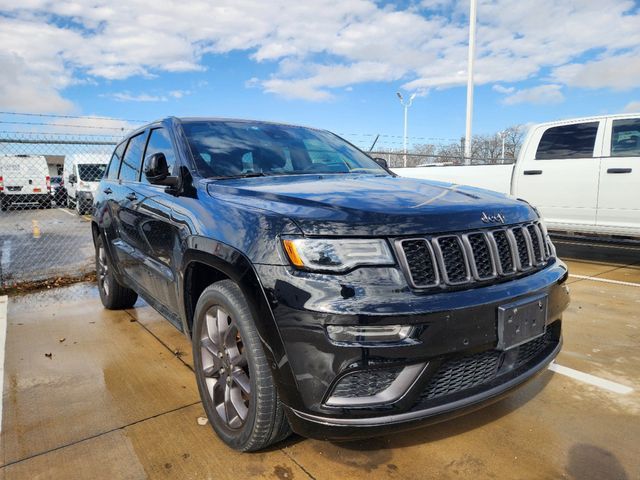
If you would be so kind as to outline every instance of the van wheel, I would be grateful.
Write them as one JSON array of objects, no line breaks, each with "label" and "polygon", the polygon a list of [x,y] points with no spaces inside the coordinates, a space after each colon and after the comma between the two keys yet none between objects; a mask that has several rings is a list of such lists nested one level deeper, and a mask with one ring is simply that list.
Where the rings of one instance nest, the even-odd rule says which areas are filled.
[{"label": "van wheel", "polygon": [[229,280],[223,280],[210,286],[203,291],[196,305],[192,337],[193,356],[196,379],[205,411],[214,430],[227,445],[239,451],[253,451],[262,449],[287,437],[291,431],[278,395],[248,302],[237,284]]},{"label": "van wheel", "polygon": [[95,243],[96,255],[96,274],[100,298],[104,307],[111,310],[131,308],[135,303],[138,297],[137,293],[131,289],[123,286],[117,281],[113,274],[113,270],[105,249],[102,237],[98,236]]},{"label": "van wheel", "polygon": [[83,210],[85,210],[81,203],[81,202],[76,196],[75,203],[75,209],[77,214],[81,216],[84,215],[85,211]]}]

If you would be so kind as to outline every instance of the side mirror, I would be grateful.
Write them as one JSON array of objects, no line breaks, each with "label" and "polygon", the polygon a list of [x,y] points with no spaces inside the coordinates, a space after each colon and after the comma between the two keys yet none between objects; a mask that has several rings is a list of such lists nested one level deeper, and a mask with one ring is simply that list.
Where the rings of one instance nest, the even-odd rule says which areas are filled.
[{"label": "side mirror", "polygon": [[151,184],[171,186],[176,186],[178,182],[178,178],[170,175],[165,155],[161,152],[153,154],[146,158],[144,173],[146,178]]},{"label": "side mirror", "polygon": [[75,174],[74,175],[73,173],[69,175],[69,179],[68,179],[70,184],[75,184],[77,182],[77,178]]},{"label": "side mirror", "polygon": [[380,166],[386,170],[389,170],[388,164],[386,160],[383,158],[373,158],[374,161]]}]

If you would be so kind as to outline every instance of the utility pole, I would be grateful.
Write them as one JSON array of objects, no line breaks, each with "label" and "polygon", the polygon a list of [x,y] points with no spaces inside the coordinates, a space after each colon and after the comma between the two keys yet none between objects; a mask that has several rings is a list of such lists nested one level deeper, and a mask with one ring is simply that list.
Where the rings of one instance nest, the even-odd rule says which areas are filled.
[{"label": "utility pole", "polygon": [[403,96],[400,92],[396,92],[401,104],[404,108],[404,125],[403,148],[403,166],[407,168],[407,153],[408,131],[408,110],[412,103],[417,93],[412,93],[407,102],[405,102]]},{"label": "utility pole", "polygon": [[474,88],[473,71],[475,52],[476,28],[476,20],[477,0],[470,0],[469,34],[468,61],[467,74],[467,90],[466,117],[465,144],[464,155],[466,164],[470,164],[471,149],[472,129],[473,103],[473,92]]},{"label": "utility pole", "polygon": [[502,139],[501,159],[501,163],[504,163],[505,157],[505,143],[506,131],[504,130],[500,132],[500,135]]}]

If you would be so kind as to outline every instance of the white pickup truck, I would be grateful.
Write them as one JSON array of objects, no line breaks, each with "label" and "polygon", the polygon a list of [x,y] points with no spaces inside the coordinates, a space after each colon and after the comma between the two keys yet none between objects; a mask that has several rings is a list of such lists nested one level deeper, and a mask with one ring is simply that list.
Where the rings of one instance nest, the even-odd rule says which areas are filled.
[{"label": "white pickup truck", "polygon": [[402,176],[431,179],[470,185],[506,193],[526,200],[539,209],[545,219],[550,230],[588,234],[640,237],[640,114],[622,114],[566,120],[535,125],[529,130],[515,165],[494,165],[400,168],[393,171]]}]

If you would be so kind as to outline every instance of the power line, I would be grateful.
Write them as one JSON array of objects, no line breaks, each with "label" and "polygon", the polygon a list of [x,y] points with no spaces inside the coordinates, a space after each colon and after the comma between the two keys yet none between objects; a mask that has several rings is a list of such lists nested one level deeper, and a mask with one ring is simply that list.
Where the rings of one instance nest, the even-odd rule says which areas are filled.
[{"label": "power line", "polygon": [[118,131],[124,131],[130,128],[118,127],[112,127],[89,125],[61,124],[57,123],[35,122],[9,121],[0,120],[0,124],[23,125],[43,126],[54,127],[84,128],[93,129],[109,130]]},{"label": "power line", "polygon": [[98,120],[119,121],[123,121],[139,123],[148,123],[148,121],[144,120],[122,119],[110,117],[92,116],[77,116],[71,115],[49,114],[19,112],[18,112],[0,111],[0,115],[32,116],[35,117],[59,118],[74,119],[91,119]]}]

